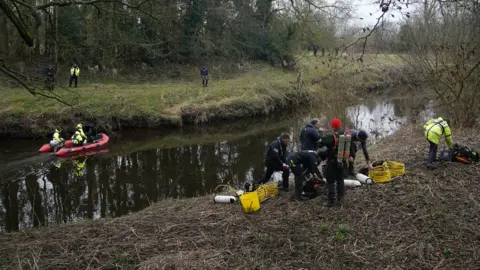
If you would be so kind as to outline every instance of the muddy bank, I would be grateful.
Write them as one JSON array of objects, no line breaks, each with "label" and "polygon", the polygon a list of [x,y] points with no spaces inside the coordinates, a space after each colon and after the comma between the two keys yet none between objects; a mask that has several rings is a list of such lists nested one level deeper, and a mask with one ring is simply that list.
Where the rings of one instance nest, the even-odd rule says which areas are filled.
[{"label": "muddy bank", "polygon": [[177,116],[162,117],[145,115],[135,115],[126,117],[118,116],[95,116],[85,112],[80,112],[73,108],[71,109],[71,113],[64,114],[46,114],[38,116],[20,116],[12,121],[7,121],[0,124],[0,137],[19,138],[37,138],[46,136],[51,133],[55,127],[60,126],[66,133],[73,133],[75,123],[92,123],[97,125],[100,132],[107,132],[118,131],[124,129],[156,129],[160,128],[169,129],[174,129],[189,125],[196,125],[217,123],[244,118],[262,116],[267,116],[273,113],[287,110],[290,111],[295,110],[295,107],[309,104],[315,101],[314,93],[303,91],[293,92],[287,93],[281,98],[273,97],[253,103],[249,102],[242,102],[218,104],[214,106],[196,106],[192,105],[183,107]]},{"label": "muddy bank", "polygon": [[[329,209],[322,208],[323,197],[302,203],[291,201],[291,195],[284,193],[263,203],[259,212],[249,215],[243,214],[239,205],[214,205],[209,196],[179,200],[169,199],[156,203],[144,210],[118,218],[86,221],[19,232],[0,234],[0,265],[2,269],[32,268],[49,269],[78,268],[108,268],[123,267],[128,269],[179,268],[271,268],[282,269],[317,268],[338,269],[381,268],[396,267],[412,269],[426,268],[449,269],[463,269],[476,268],[478,260],[477,248],[480,243],[480,233],[471,226],[480,222],[479,194],[474,191],[480,188],[477,176],[478,165],[467,166],[456,163],[444,163],[435,171],[424,170],[427,146],[420,130],[408,128],[377,144],[374,153],[374,159],[384,158],[404,161],[406,165],[406,175],[388,184],[379,184],[347,190],[345,204]],[[455,130],[455,140],[479,148],[478,138],[473,138],[471,130]]]}]

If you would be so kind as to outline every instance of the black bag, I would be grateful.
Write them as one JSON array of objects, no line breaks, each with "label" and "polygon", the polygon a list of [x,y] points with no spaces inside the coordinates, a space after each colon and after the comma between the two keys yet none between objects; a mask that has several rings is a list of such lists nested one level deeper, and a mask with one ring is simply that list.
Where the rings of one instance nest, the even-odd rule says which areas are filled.
[{"label": "black bag", "polygon": [[443,150],[439,152],[438,160],[445,161],[453,161],[454,159],[453,155],[453,151],[452,151],[448,149],[443,149]]},{"label": "black bag", "polygon": [[453,145],[451,153],[451,160],[465,164],[469,164],[478,162],[480,159],[479,153],[473,149],[467,146],[458,144],[457,143]]},{"label": "black bag", "polygon": [[312,199],[320,195],[319,193],[320,189],[319,188],[324,184],[323,181],[315,177],[312,177],[312,178],[304,182],[303,190],[304,196],[309,197],[307,198]]}]

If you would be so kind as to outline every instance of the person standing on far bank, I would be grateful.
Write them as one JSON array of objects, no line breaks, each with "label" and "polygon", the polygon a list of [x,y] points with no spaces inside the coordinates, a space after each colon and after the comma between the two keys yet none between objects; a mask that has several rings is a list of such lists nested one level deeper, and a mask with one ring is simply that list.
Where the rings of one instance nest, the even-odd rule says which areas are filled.
[{"label": "person standing on far bank", "polygon": [[203,87],[208,87],[208,70],[205,65],[201,68],[201,72],[200,72],[202,77],[202,81]]},{"label": "person standing on far bank", "polygon": [[77,88],[78,78],[80,71],[79,66],[78,68],[77,64],[74,64],[70,71],[70,75],[69,86],[70,88],[72,85],[73,79],[75,82],[75,88]]}]

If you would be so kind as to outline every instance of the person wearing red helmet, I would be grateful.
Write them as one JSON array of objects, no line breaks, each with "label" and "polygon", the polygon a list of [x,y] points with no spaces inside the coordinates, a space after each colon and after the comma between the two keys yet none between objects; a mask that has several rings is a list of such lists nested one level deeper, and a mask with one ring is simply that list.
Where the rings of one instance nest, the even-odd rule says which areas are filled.
[{"label": "person wearing red helmet", "polygon": [[338,118],[334,118],[331,122],[331,127],[335,130],[337,130],[341,128],[342,124],[340,119]]},{"label": "person wearing red helmet", "polygon": [[[341,123],[340,119],[336,118],[331,121],[331,126],[334,130],[334,132],[323,137],[317,142],[318,150],[318,154],[322,160],[326,160],[326,169],[324,172],[327,182],[327,200],[324,204],[325,207],[329,207],[333,206],[336,196],[336,200],[339,204],[343,198],[345,193],[344,182],[344,178],[346,161],[339,159],[338,146],[339,136],[344,133],[341,130]],[[327,148],[324,150],[321,148]]]}]

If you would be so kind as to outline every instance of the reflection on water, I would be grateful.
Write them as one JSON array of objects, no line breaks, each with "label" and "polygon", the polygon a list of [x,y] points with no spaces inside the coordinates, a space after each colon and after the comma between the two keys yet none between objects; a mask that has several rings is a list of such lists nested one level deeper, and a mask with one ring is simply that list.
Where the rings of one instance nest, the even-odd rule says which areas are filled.
[{"label": "reflection on water", "polygon": [[[1,179],[0,186],[0,230],[9,231],[27,227],[69,222],[85,218],[116,217],[145,208],[152,203],[166,197],[176,198],[197,196],[209,193],[219,184],[229,184],[239,186],[245,181],[262,177],[264,168],[263,157],[267,145],[283,131],[289,131],[295,136],[289,150],[297,148],[299,131],[308,117],[298,115],[289,120],[275,121],[267,125],[260,123],[260,127],[245,126],[229,131],[230,135],[207,135],[200,133],[176,135],[140,140],[137,136],[112,143],[109,153],[72,160],[61,161],[50,156],[39,158],[35,152],[42,142],[36,142],[33,147],[30,143],[27,148],[20,142],[14,147],[22,156],[9,161],[11,151],[1,154],[0,159],[5,165],[0,172]],[[405,101],[399,101],[383,103],[374,101],[346,109],[346,114],[353,127],[364,129],[372,133],[372,140],[392,134],[410,119],[406,110]],[[422,112],[412,113],[416,117]],[[324,119],[327,124],[329,119]]]}]

